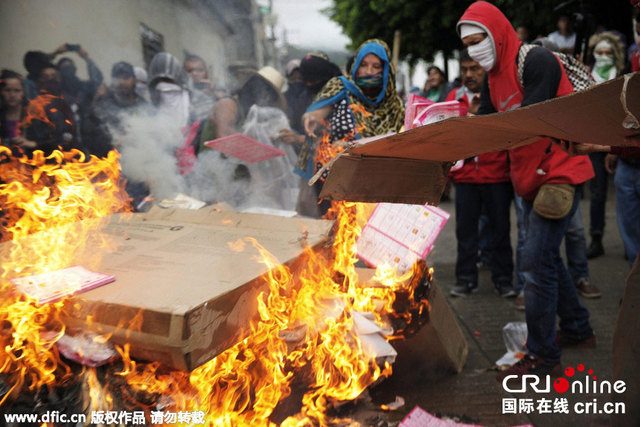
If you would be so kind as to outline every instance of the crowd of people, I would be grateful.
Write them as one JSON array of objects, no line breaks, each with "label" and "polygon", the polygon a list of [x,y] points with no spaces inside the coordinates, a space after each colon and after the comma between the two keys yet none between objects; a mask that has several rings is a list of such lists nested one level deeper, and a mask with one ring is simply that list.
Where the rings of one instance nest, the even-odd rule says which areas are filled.
[{"label": "crowd of people", "polygon": [[[181,61],[166,51],[155,54],[147,69],[122,61],[112,64],[109,83],[83,46],[65,43],[53,52],[31,51],[24,55],[25,76],[14,70],[2,70],[0,81],[0,136],[2,145],[10,147],[16,155],[30,155],[38,149],[49,155],[54,149],[76,149],[101,158],[115,148],[120,150],[133,210],[143,210],[150,195],[154,196],[154,182],[134,172],[142,166],[127,156],[128,145],[140,138],[132,124],[140,120],[146,130],[153,128],[171,136],[169,168],[174,168],[192,192],[208,202],[220,201],[246,207],[247,187],[276,203],[267,206],[298,211],[303,216],[322,217],[330,205],[318,198],[331,160],[350,140],[402,131],[406,102],[396,92],[395,68],[386,42],[374,38],[363,43],[343,70],[320,51],[286,63],[284,76],[271,66],[250,72],[233,92],[215,85],[203,58],[191,53]],[[499,296],[515,299],[516,307],[525,310],[529,334],[527,342],[528,355],[509,372],[534,373],[558,371],[562,346],[596,341],[587,310],[578,297],[597,298],[602,294],[589,280],[588,259],[603,255],[608,176],[615,173],[617,223],[630,265],[640,250],[640,149],[604,146],[566,145],[546,138],[514,150],[482,154],[466,160],[449,174],[455,188],[457,258],[451,296],[465,297],[478,290],[478,268],[486,263]],[[576,38],[567,16],[558,18],[557,31],[531,41],[527,27],[514,27],[496,6],[480,1],[470,5],[455,27],[461,40],[460,76],[451,83],[436,65],[429,67],[424,89],[413,92],[434,102],[457,101],[465,103],[471,116],[512,110],[574,92],[580,83],[570,79],[565,67],[578,63],[573,56]],[[589,38],[587,60],[585,85],[598,84],[640,68],[640,22],[635,27],[636,40],[626,40],[622,33],[601,28]],[[285,161],[253,166],[210,149],[205,142],[239,133],[249,134],[261,142],[286,149]],[[579,203],[585,184],[590,190],[590,243],[587,247]],[[201,189],[201,174],[218,174],[217,180],[203,181],[226,189],[208,197]],[[512,200],[516,210],[517,245],[512,249],[510,216]],[[88,80],[77,77],[76,55],[86,64]],[[305,183],[318,172],[323,177],[311,188]],[[566,246],[567,269],[559,253],[562,240]],[[556,316],[560,316],[560,328],[556,332]],[[143,155],[154,158],[148,149]]]}]

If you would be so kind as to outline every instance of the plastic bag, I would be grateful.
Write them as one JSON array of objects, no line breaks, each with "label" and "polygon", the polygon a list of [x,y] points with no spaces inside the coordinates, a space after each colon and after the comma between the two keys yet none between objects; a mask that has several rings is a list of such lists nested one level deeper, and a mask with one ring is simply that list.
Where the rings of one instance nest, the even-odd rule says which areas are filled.
[{"label": "plastic bag", "polygon": [[525,322],[511,322],[504,326],[503,331],[503,337],[507,352],[504,356],[495,363],[499,366],[508,365],[512,365],[521,359],[526,354],[527,326]]}]

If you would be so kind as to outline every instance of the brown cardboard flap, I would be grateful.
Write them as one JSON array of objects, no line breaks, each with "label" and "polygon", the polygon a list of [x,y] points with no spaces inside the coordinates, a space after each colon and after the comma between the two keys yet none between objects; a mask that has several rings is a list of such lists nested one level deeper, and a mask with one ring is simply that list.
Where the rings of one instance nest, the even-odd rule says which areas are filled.
[{"label": "brown cardboard flap", "polygon": [[[623,145],[624,136],[640,134],[640,129],[625,129],[622,124],[627,115],[620,100],[625,77],[621,77],[596,86],[586,91],[550,100],[513,111],[482,116],[449,119],[386,137],[355,147],[335,161],[326,180],[321,196],[330,199],[369,202],[427,203],[438,204],[444,183],[434,162],[453,162],[486,153],[519,147],[535,141],[542,135],[569,141],[605,145]],[[627,107],[632,114],[640,118],[640,73],[634,73],[628,82],[627,95]]]},{"label": "brown cardboard flap", "polygon": [[330,184],[325,184],[319,197],[332,200],[344,200],[366,202],[388,202],[418,204],[428,203],[438,205],[443,189],[446,183],[449,164],[421,160],[344,155],[335,162],[331,170],[332,180]]}]

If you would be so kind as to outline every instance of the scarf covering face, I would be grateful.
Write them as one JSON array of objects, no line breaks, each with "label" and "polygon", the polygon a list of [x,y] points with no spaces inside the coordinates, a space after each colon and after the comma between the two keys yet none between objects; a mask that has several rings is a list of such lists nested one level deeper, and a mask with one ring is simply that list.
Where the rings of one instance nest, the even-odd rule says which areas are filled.
[{"label": "scarf covering face", "polygon": [[[386,42],[376,39],[371,39],[364,42],[357,50],[351,76],[347,77],[341,76],[333,78],[327,83],[317,96],[315,101],[306,111],[313,111],[330,105],[334,106],[342,101],[346,101],[349,111],[359,128],[354,137],[358,138],[385,134],[392,131],[399,131],[404,121],[404,105],[397,95],[395,89],[395,70],[393,65],[390,61],[390,52]],[[377,98],[373,100],[368,98],[355,83],[356,74],[362,60],[368,53],[372,53],[380,58],[383,64],[382,83],[382,89]]]},{"label": "scarf covering face", "polygon": [[[344,142],[365,137],[381,135],[394,131],[398,132],[403,125],[405,112],[403,103],[397,95],[395,88],[395,69],[390,60],[390,52],[386,43],[377,39],[371,39],[364,42],[357,50],[350,77],[341,76],[330,79],[316,97],[316,101],[308,108],[307,112],[313,111],[329,106],[333,107],[328,120],[328,128],[321,133],[328,131],[330,138],[322,137],[313,144],[304,144],[297,165],[299,175],[307,177],[310,172],[310,157],[314,149],[311,145],[316,145],[315,170],[321,168],[344,148]],[[355,83],[357,71],[364,57],[370,53],[375,54],[382,62],[383,66],[381,91],[375,99],[369,99]],[[328,171],[324,171],[322,179],[326,178]]]}]

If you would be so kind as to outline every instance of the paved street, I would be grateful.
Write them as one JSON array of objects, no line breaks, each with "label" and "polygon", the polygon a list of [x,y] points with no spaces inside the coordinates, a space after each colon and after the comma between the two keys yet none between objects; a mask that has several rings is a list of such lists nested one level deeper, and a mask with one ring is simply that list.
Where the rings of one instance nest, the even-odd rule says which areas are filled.
[{"label": "paved street", "polygon": [[[395,393],[406,398],[406,406],[400,411],[390,416],[390,420],[399,420],[416,405],[434,414],[461,418],[464,422],[500,426],[528,424],[543,426],[593,426],[608,425],[608,418],[603,415],[578,415],[573,412],[575,402],[591,402],[596,398],[600,407],[610,399],[608,395],[581,394],[577,395],[552,393],[548,395],[510,394],[502,390],[501,384],[495,380],[497,371],[490,369],[506,351],[502,336],[502,327],[510,322],[524,321],[524,312],[515,309],[511,300],[502,299],[494,292],[489,271],[481,271],[479,292],[468,298],[448,298],[451,307],[454,311],[466,336],[469,346],[469,357],[463,372],[458,375],[449,375],[439,379],[413,378],[393,379],[372,393],[375,400],[393,400]],[[583,363],[587,369],[593,369],[599,380],[611,380],[611,342],[616,315],[629,267],[623,256],[623,249],[615,220],[615,191],[611,185],[607,207],[607,224],[604,241],[606,254],[590,262],[591,280],[603,293],[602,299],[582,299],[591,314],[591,322],[597,336],[598,346],[594,349],[566,349],[563,353],[563,366],[575,366]],[[435,269],[436,280],[447,294],[455,282],[455,222],[453,201],[442,203],[441,207],[453,214],[437,242],[437,247],[430,257],[430,263]],[[532,398],[533,399],[568,397],[570,414],[533,414],[502,415],[502,398]],[[588,230],[589,208],[588,191],[581,204],[585,225]],[[512,237],[515,250],[515,214],[512,218]]]}]

